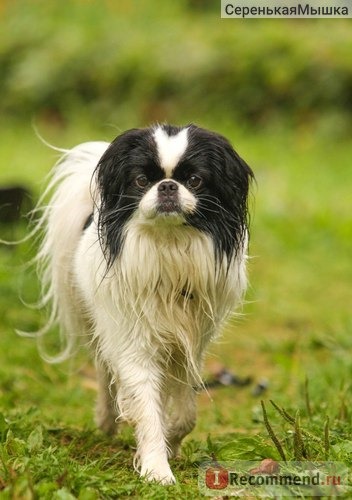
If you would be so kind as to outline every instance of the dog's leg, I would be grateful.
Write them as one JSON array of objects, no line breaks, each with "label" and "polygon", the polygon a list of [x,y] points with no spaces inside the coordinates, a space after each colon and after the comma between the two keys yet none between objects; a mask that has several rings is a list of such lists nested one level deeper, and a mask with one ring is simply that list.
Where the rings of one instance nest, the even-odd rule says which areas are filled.
[{"label": "dog's leg", "polygon": [[141,364],[129,362],[123,370],[120,365],[119,380],[118,401],[123,417],[134,423],[136,432],[137,450],[134,462],[135,468],[139,470],[141,475],[151,481],[155,480],[163,484],[175,484],[175,479],[170,468],[167,457],[167,447],[165,435],[164,414],[162,404],[162,389],[161,370],[155,364],[148,362]]},{"label": "dog's leg", "polygon": [[179,385],[173,390],[169,417],[167,425],[167,438],[169,455],[170,459],[178,455],[181,442],[183,438],[193,430],[196,422],[196,393],[192,387],[185,385]]},{"label": "dog's leg", "polygon": [[112,382],[111,376],[105,367],[98,361],[96,365],[98,386],[98,396],[96,406],[96,425],[104,432],[111,435],[117,431],[117,424],[116,420],[118,415],[116,400],[116,387],[115,382]]}]

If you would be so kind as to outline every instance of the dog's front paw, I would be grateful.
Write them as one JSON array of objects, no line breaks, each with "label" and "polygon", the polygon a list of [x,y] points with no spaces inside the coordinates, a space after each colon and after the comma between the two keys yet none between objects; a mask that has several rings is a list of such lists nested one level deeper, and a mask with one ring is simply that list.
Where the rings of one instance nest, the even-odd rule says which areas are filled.
[{"label": "dog's front paw", "polygon": [[163,485],[168,485],[175,484],[176,480],[174,476],[168,463],[164,464],[155,464],[152,466],[142,466],[141,470],[140,475],[148,481],[153,481],[158,482]]}]

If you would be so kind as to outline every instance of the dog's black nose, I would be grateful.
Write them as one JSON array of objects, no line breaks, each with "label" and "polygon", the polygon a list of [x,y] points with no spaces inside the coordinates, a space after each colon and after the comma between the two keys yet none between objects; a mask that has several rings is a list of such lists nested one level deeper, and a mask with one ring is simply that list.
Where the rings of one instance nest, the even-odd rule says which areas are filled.
[{"label": "dog's black nose", "polygon": [[179,188],[177,183],[171,180],[166,180],[161,182],[158,186],[158,201],[159,205],[158,207],[158,211],[165,214],[166,213],[180,212],[181,211],[178,198],[178,192]]},{"label": "dog's black nose", "polygon": [[159,194],[164,197],[168,197],[173,196],[177,193],[178,189],[178,184],[173,181],[164,181],[159,184],[158,189]]}]

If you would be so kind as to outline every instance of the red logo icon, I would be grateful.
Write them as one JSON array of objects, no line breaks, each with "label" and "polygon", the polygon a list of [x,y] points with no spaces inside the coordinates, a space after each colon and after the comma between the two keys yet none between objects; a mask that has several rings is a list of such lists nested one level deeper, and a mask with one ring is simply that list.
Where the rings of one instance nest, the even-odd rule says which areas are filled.
[{"label": "red logo icon", "polygon": [[213,467],[206,470],[205,479],[206,486],[210,489],[217,490],[225,489],[228,485],[229,479],[229,475],[227,470],[223,468],[219,467]]}]

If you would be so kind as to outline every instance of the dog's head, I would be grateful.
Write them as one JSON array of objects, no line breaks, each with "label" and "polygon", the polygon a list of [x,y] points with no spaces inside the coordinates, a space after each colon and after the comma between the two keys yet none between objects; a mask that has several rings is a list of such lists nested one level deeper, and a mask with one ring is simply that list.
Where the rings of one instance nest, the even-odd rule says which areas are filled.
[{"label": "dog's head", "polygon": [[238,155],[227,140],[219,134],[194,126],[178,127],[166,125],[140,129],[132,129],[117,137],[111,144],[99,162],[96,173],[100,199],[99,220],[99,229],[101,238],[107,246],[110,264],[117,257],[122,247],[125,224],[133,217],[137,217],[140,224],[151,224],[170,227],[184,225],[191,226],[212,236],[216,256],[221,259],[224,252],[229,260],[243,240],[247,225],[247,202],[249,183],[253,175],[251,169]]}]

